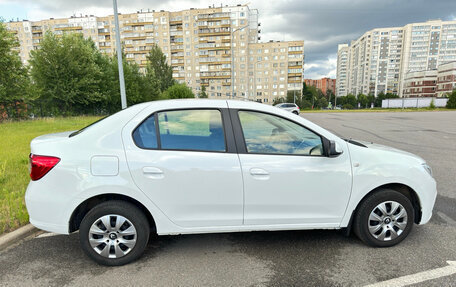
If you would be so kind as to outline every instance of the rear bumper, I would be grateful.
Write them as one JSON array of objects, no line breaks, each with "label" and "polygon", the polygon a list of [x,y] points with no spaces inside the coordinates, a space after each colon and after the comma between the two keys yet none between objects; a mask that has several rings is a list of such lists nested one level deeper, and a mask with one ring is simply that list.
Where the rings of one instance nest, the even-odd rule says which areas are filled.
[{"label": "rear bumper", "polygon": [[66,225],[59,225],[51,223],[35,221],[34,219],[30,217],[30,223],[37,228],[45,231],[50,232],[61,234],[68,234],[68,226]]},{"label": "rear bumper", "polygon": [[62,197],[62,195],[55,194],[51,190],[55,190],[55,188],[46,188],[45,180],[44,178],[39,181],[31,181],[28,186],[25,196],[25,201],[31,224],[42,230],[62,234],[69,234],[69,220],[71,216],[72,210],[70,212],[69,200]]}]

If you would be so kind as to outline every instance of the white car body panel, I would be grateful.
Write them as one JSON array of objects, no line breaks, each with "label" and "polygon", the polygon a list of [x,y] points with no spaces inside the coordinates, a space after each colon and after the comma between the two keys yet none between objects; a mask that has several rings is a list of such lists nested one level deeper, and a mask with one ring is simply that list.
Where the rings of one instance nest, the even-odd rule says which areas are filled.
[{"label": "white car body panel", "polygon": [[[121,194],[136,200],[145,206],[154,219],[158,234],[172,234],[272,230],[342,228],[348,226],[353,212],[358,204],[371,190],[388,183],[400,183],[408,186],[415,191],[420,201],[422,216],[420,223],[424,224],[430,219],[436,195],[436,182],[422,167],[423,160],[413,155],[382,147],[371,146],[367,148],[350,144],[324,129],[292,113],[269,106],[251,102],[212,100],[173,100],[147,103],[131,107],[70,138],[67,133],[42,136],[32,140],[31,149],[32,154],[55,156],[62,159],[49,173],[39,180],[30,182],[25,197],[31,223],[41,229],[57,233],[68,234],[72,214],[79,205],[87,199],[103,194]],[[304,156],[260,155],[208,152],[148,150],[142,150],[134,144],[131,133],[136,126],[154,111],[169,109],[192,108],[227,108],[234,109],[252,109],[274,114],[297,122],[330,140],[335,141],[343,153],[335,158]],[[253,179],[248,170],[253,168],[262,168],[270,173],[270,179]],[[163,178],[148,178],[143,175],[144,167],[161,169]],[[291,182],[283,194],[277,192],[284,190],[284,180]],[[315,200],[316,206],[312,206],[310,200]]]}]

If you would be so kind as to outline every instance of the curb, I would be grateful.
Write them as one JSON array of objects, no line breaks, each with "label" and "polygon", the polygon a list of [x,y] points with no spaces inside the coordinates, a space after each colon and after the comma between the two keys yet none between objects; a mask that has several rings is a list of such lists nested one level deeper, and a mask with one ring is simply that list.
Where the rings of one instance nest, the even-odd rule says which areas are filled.
[{"label": "curb", "polygon": [[27,224],[27,225],[9,233],[0,236],[0,251],[14,244],[19,242],[21,240],[26,238],[38,232],[39,230],[32,225],[31,224]]}]

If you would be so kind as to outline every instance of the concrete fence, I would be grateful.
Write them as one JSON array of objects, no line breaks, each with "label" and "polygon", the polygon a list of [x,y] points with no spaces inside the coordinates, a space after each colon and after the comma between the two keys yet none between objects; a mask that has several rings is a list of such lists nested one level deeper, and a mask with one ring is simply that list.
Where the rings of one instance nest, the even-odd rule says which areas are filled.
[{"label": "concrete fence", "polygon": [[432,99],[434,99],[434,105],[437,107],[445,107],[448,100],[448,98],[437,98],[428,97],[424,98],[408,98],[388,99],[382,100],[382,108],[418,108],[429,107],[431,103]]}]

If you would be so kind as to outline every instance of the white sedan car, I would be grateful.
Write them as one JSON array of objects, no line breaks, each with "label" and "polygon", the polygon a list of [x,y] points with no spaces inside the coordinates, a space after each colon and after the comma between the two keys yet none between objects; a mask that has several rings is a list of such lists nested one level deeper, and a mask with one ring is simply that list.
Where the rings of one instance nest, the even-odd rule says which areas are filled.
[{"label": "white sedan car", "polygon": [[292,103],[280,103],[282,104],[278,104],[274,107],[280,108],[293,113],[299,115],[300,111],[299,107],[296,104]]},{"label": "white sedan car", "polygon": [[398,244],[408,235],[414,223],[423,225],[430,220],[436,196],[436,184],[429,166],[418,156],[391,148],[374,144],[342,139],[297,115],[263,104],[226,100],[172,100],[145,103],[133,106],[95,123],[81,130],[41,136],[31,141],[31,179],[25,197],[31,223],[40,229],[61,234],[68,234],[79,230],[81,248],[96,262],[106,265],[123,265],[139,257],[145,248],[151,232],[161,235],[272,230],[324,229],[353,229],[360,239],[369,245],[384,247]]}]

